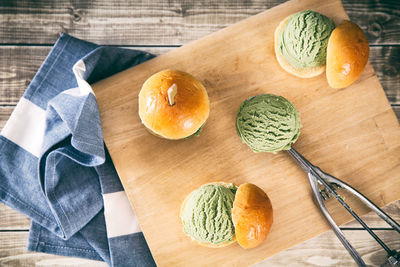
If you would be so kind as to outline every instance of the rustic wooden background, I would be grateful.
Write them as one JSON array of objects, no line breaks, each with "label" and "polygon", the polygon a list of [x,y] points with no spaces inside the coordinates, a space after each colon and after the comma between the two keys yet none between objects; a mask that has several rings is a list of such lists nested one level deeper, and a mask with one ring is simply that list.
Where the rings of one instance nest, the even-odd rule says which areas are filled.
[{"label": "rustic wooden background", "polygon": [[[105,45],[112,45],[144,50],[157,54],[161,54],[279,4],[285,0],[191,0],[115,1],[103,0],[85,1],[63,0],[55,1],[49,0],[38,1],[32,0],[4,1],[0,2],[0,129],[2,128],[25,89],[61,32],[65,32],[79,38]],[[343,0],[343,4],[351,19],[362,27],[368,38],[371,49],[370,60],[393,108],[400,121],[400,1],[373,1]],[[0,203],[0,266],[106,266],[100,262],[27,252],[25,248],[28,235],[29,219]],[[354,262],[331,231],[272,257],[256,266],[355,266]],[[366,232],[352,229],[359,226],[353,222],[346,225],[346,235],[370,266],[378,266],[385,259],[385,254],[379,246]],[[400,249],[400,236],[393,231],[383,229],[387,226],[371,213],[363,217],[392,248]],[[400,200],[383,208],[396,220],[400,222]]]}]

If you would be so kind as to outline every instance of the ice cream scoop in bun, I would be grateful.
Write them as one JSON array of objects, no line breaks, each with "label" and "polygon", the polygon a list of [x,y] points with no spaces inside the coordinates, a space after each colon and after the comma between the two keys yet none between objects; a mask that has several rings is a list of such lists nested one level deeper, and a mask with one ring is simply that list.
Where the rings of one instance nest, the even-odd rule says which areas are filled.
[{"label": "ice cream scoop in bun", "polygon": [[289,73],[301,78],[309,78],[317,76],[321,74],[325,71],[326,57],[326,49],[329,37],[335,26],[331,19],[317,12],[311,10],[307,10],[290,15],[281,21],[275,31],[274,42],[275,53],[277,60],[282,68]]},{"label": "ice cream scoop in bun", "polygon": [[233,183],[216,182],[205,184],[193,191],[186,197],[181,206],[180,216],[182,221],[185,234],[202,246],[213,248],[218,248],[227,246],[233,244],[236,240],[234,230],[234,226],[231,217],[232,207],[237,187]]},{"label": "ice cream scoop in bun", "polygon": [[180,215],[185,233],[200,245],[213,248],[218,248],[228,246],[236,241],[244,248],[252,248],[261,244],[267,236],[271,227],[273,220],[273,212],[271,203],[268,197],[264,191],[255,185],[247,183],[237,187],[231,183],[218,182],[205,184],[190,193],[182,203]]}]

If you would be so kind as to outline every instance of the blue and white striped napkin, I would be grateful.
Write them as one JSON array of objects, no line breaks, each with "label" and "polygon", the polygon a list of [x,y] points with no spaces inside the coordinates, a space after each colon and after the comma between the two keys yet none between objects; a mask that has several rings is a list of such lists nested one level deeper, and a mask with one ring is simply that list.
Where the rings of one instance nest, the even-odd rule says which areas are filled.
[{"label": "blue and white striped napkin", "polygon": [[63,34],[58,40],[19,102],[2,131],[0,137],[0,201],[24,214],[32,219],[28,243],[28,250],[104,261],[113,266],[155,266],[154,261],[104,144],[97,103],[90,84],[132,66],[153,58],[150,54],[139,51],[109,47],[102,47]]}]

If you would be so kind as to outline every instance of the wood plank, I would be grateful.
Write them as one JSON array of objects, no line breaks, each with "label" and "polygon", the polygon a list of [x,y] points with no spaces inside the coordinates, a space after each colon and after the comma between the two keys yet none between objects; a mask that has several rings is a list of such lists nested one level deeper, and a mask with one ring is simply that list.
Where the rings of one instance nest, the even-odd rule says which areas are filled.
[{"label": "wood plank", "polygon": [[[50,50],[50,47],[32,46],[0,46],[0,105],[12,106],[16,104],[40,66],[43,61]],[[371,46],[370,61],[374,68],[377,76],[391,104],[400,104],[400,46]],[[131,49],[136,49],[146,51],[157,55],[164,54],[177,48],[173,47],[136,47]]]},{"label": "wood plank", "polygon": [[400,106],[394,106],[392,107],[399,121],[400,121]]},{"label": "wood plank", "polygon": [[[33,21],[37,32],[37,36],[32,35],[25,39],[27,43],[37,40],[45,40],[39,36],[44,36],[49,39],[48,43],[52,43],[58,37],[57,27],[62,30],[64,27],[67,31],[71,28],[70,33],[74,34],[83,38],[88,35],[88,31],[90,31],[90,26],[87,22],[83,27],[78,25],[79,21],[85,20],[85,16],[81,17],[81,14],[85,15],[86,10],[82,3],[82,1],[76,5],[77,9],[72,8],[68,11],[69,17],[72,17],[70,25],[62,25],[62,21],[58,24],[59,20],[56,17],[63,16],[61,13],[65,11],[63,9],[60,14],[49,14],[56,9],[49,9],[57,5],[53,3],[45,3],[43,1],[36,4],[40,5],[34,8],[26,6],[26,12],[33,14],[26,16],[28,19],[34,15],[37,17]],[[287,253],[283,251],[283,258],[280,258],[281,254],[274,257],[272,263],[267,262],[264,266],[268,266],[272,265],[277,266],[287,266],[297,262],[296,266],[308,266],[312,265],[317,266],[323,265],[328,266],[347,266],[353,264],[353,263],[347,253],[341,247],[340,242],[338,247],[332,245],[331,240],[327,243],[317,240],[309,246],[303,249],[301,245],[292,249]],[[362,17],[362,21],[367,20],[372,22],[368,26],[362,25],[363,29],[367,31],[368,39],[381,44],[389,44],[394,42],[398,44],[398,24],[396,26],[396,21],[398,22],[398,8],[393,8],[388,12],[383,8],[379,9],[383,1],[380,1],[376,7],[374,3],[369,4],[373,10],[377,10],[377,12],[365,11],[356,10],[349,12],[350,17],[357,22],[357,17]],[[4,261],[4,257],[0,256],[0,266],[31,266],[35,265],[42,266],[69,266],[73,265],[80,266],[106,266],[103,264],[97,265],[98,263],[84,262],[80,263],[81,259],[75,259],[55,256],[38,253],[25,253],[25,255],[17,255],[15,259],[8,257]],[[224,12],[230,13],[239,12],[238,17],[247,12],[228,8],[228,11],[220,10],[225,8],[216,9],[216,14],[210,14],[210,10],[207,6],[204,13],[200,15],[196,13],[201,9],[196,6],[196,10],[190,10],[190,6],[188,9],[177,9],[176,16],[181,11],[180,16],[185,17],[192,16],[196,16],[196,22],[191,25],[193,33],[192,36],[199,36],[193,38],[198,38],[207,34],[208,29],[199,23],[198,22],[214,19],[214,21],[219,20],[223,26],[215,26],[215,30],[230,24],[223,21],[225,20],[234,22],[240,19],[228,14],[224,14]],[[148,24],[147,29],[154,33],[154,28],[157,28],[155,32],[160,32],[168,26],[170,31],[171,31],[172,26],[174,30],[179,31],[179,28],[185,19],[178,20],[178,22],[173,22],[168,25],[163,22],[164,25],[151,24],[151,19],[160,19],[156,15],[148,21],[148,15],[143,15],[143,19],[139,18],[135,19],[140,23],[144,23]],[[19,227],[23,228],[21,221],[25,220],[28,225],[28,220],[18,213],[6,207],[0,203],[0,230],[4,218],[10,217],[15,219],[11,219],[9,223],[17,222],[14,229],[20,229]],[[10,27],[10,34],[8,39],[6,38],[0,41],[14,43],[17,39],[10,38],[11,34],[15,34],[15,37],[21,36],[25,36],[35,31],[29,28],[31,27],[30,23],[26,23],[27,27],[24,30],[23,27]],[[7,107],[5,108],[0,108],[0,129],[2,128],[6,119],[12,111],[12,108]],[[399,81],[399,79],[395,76],[398,75],[399,69],[394,62],[398,64],[399,60],[395,60],[386,66],[396,66],[391,68],[385,68],[389,72],[389,76],[394,73],[394,81]],[[105,42],[109,41],[112,43],[111,39],[118,40],[124,39],[127,45],[137,44],[136,39],[127,40],[120,34],[115,38],[111,38]],[[25,3],[31,4],[30,0],[17,3],[9,1],[2,1],[0,5],[9,6],[23,5]],[[0,236],[0,251],[4,244],[3,240],[13,240],[15,236],[21,234],[17,232],[13,235],[2,238]],[[114,17],[113,11],[110,9],[106,11],[98,12],[96,7],[91,9],[92,13],[104,14],[105,13]],[[17,94],[22,95],[25,88],[31,78],[25,78],[25,85],[18,87]],[[142,38],[137,34],[135,38],[152,41],[156,40],[155,35],[151,34]],[[172,38],[177,37],[173,35],[162,34],[162,42],[168,42]],[[365,241],[363,237],[360,239],[356,232],[355,240],[359,240],[361,245],[365,242],[367,247],[369,243]],[[357,5],[357,1],[351,1],[351,5],[346,5],[346,1],[344,1],[345,8],[349,11],[349,6],[351,10],[352,5]],[[175,32],[182,42],[192,41],[189,38],[183,38],[178,36],[183,32]],[[25,248],[25,243],[28,236],[24,236],[21,240],[20,248]],[[399,119],[400,119],[400,107],[393,107]],[[398,4],[398,1],[385,1],[385,4],[389,6],[392,4]],[[21,19],[24,20],[24,16],[19,16],[18,19],[14,14],[10,21]],[[378,265],[381,261],[367,261],[369,264]],[[0,23],[0,32],[7,27],[4,23]],[[399,104],[398,94],[394,93],[394,101]],[[255,1],[253,1],[248,3],[246,8],[251,8]],[[333,242],[337,241],[335,236],[331,232],[331,236],[327,238],[333,238]],[[116,19],[124,19],[128,21],[132,18],[122,18],[122,16]],[[10,230],[8,222],[4,224],[8,227],[3,229]],[[18,100],[19,96],[15,95],[11,98]],[[314,249],[319,246],[323,246],[322,250]],[[0,14],[3,14],[4,10],[0,6]],[[33,75],[41,63],[41,59],[38,66],[33,71]],[[349,260],[342,261],[341,259],[346,256]],[[153,4],[151,3],[141,3],[144,6]],[[257,13],[261,11],[255,10],[248,13]],[[41,14],[46,12],[46,6],[51,7],[47,9],[48,14]],[[140,26],[135,25],[135,30],[140,29]],[[6,88],[0,88],[0,95],[4,90]],[[339,250],[344,253],[337,254],[336,250]],[[3,78],[0,73],[1,86]],[[159,13],[169,12],[168,10],[164,10]],[[48,24],[44,28],[41,23]],[[0,50],[0,57],[3,55],[2,50]],[[398,87],[398,82],[392,84]],[[9,105],[10,102],[5,102],[5,105]],[[0,15],[0,22],[3,17],[4,16]],[[366,4],[365,0],[360,5]],[[98,36],[94,36],[94,42]],[[321,257],[315,255],[327,255]],[[395,87],[383,87],[386,88],[397,88]],[[94,35],[100,34],[97,31]],[[391,36],[390,37],[388,42],[387,36]],[[31,13],[32,9],[37,9]],[[375,255],[372,250],[371,255]],[[210,24],[215,22],[206,22]],[[394,92],[398,92],[399,90],[394,90]],[[93,5],[97,5],[98,1]],[[0,65],[4,62],[0,61]],[[14,94],[15,90],[10,94]],[[0,97],[0,101],[4,98]],[[5,208],[6,212],[2,212]],[[4,213],[7,217],[3,217]],[[56,22],[55,27],[53,22]],[[95,17],[93,21],[97,20]],[[157,31],[159,27],[161,30]],[[10,215],[9,212],[14,213]],[[269,1],[265,4],[268,5]],[[38,9],[44,10],[43,12]],[[210,1],[206,1],[207,4]],[[394,15],[389,13],[395,13]],[[115,34],[113,32],[109,34]],[[382,84],[384,84],[380,78]],[[340,259],[339,263],[337,259]],[[47,54],[46,52],[43,57]],[[190,14],[191,12],[195,14]],[[127,29],[122,29],[126,31]]]},{"label": "wood plank", "polygon": [[50,47],[45,47],[27,46],[23,47],[5,46],[0,46],[0,105],[16,105],[19,99],[32,79],[50,50]]},{"label": "wood plank", "polygon": [[377,47],[370,47],[370,55],[369,59],[382,86],[391,104],[400,104],[400,46],[381,46]]},{"label": "wood plank", "polygon": [[361,0],[363,1],[351,0],[342,0],[343,5],[351,20],[359,24],[365,33],[370,44],[399,44],[400,40],[400,2],[396,0],[377,1]]},{"label": "wood plank", "polygon": [[51,4],[39,2],[36,7],[32,7],[29,1],[18,1],[18,5],[10,1],[3,5],[2,11],[3,15],[0,21],[0,40],[5,43],[53,43],[61,32],[66,32],[80,38],[103,44],[132,45],[150,45],[154,44],[179,45],[199,38],[285,1],[282,0],[258,1],[245,3],[240,2],[233,3],[229,0],[219,1],[202,1],[184,2],[177,0],[167,2],[163,1],[143,1],[135,2],[119,0],[120,1],[97,1],[93,3],[82,1],[72,4],[68,1],[57,1]]},{"label": "wood plank", "polygon": [[[6,85],[1,88],[15,88],[10,91],[16,91],[14,84],[20,84],[20,91],[15,95],[22,95],[25,86],[31,78],[29,75],[33,76],[38,67],[49,51],[50,47],[0,47],[1,69],[1,77],[19,77],[26,80],[24,82],[10,82],[9,78],[2,80],[0,86]],[[399,88],[398,67],[394,67],[394,72],[384,70],[391,70],[391,66],[396,66],[397,61],[394,59],[399,56],[399,51],[398,47],[381,47],[383,48],[371,47],[371,61],[374,65],[377,73],[380,77],[381,82],[385,88],[385,83],[393,85],[388,88]],[[21,214],[6,207],[2,203],[0,206],[0,230],[23,229],[28,229],[29,225],[29,220]],[[0,130],[3,126],[14,108],[11,107],[2,107],[0,110]],[[161,54],[175,48],[139,48],[157,54]],[[4,62],[11,63],[11,71],[12,75],[6,75]],[[392,107],[400,121],[400,106]],[[15,104],[19,97],[14,96],[14,100],[1,102],[7,104]],[[388,57],[390,63],[386,63],[385,57]],[[377,69],[377,64],[385,66]],[[400,89],[392,90],[398,94]],[[393,79],[386,79],[387,76],[395,78]],[[0,102],[5,98],[1,97]],[[2,60],[7,58],[8,61]],[[4,91],[1,89],[0,94]],[[18,81],[20,79],[14,78]]]},{"label": "wood plank", "polygon": [[[278,254],[264,261],[253,266],[253,267],[274,266],[278,267],[295,266],[301,267],[318,266],[346,267],[351,266],[357,266],[352,258],[344,248],[333,232],[329,231],[316,238],[312,239]],[[356,249],[368,266],[380,266],[386,259],[386,253],[378,243],[365,231],[346,231],[345,236]],[[400,246],[400,239],[393,236],[397,234],[392,231],[376,231],[376,233],[390,248],[399,250]]]},{"label": "wood plank", "polygon": [[[269,259],[261,265],[256,266],[269,266],[274,264],[278,266],[287,266],[288,261],[298,260],[299,256],[301,262],[298,262],[299,266],[309,266],[323,261],[331,262],[332,266],[338,264],[337,266],[347,266],[346,263],[351,262],[351,259],[343,249],[332,232],[328,232],[305,243],[292,248]],[[27,264],[26,266],[32,266],[34,262],[46,263],[59,264],[56,266],[64,266],[65,258],[41,254],[24,252],[24,256],[20,256],[16,257],[8,255],[6,261],[3,256],[0,256],[0,263],[10,262],[10,266],[15,266]],[[0,232],[3,230],[29,230],[29,219],[17,212],[0,203]],[[382,252],[371,252],[371,249],[379,250],[380,248],[371,243],[368,236],[363,235],[359,236],[358,232],[354,232],[349,238],[352,240],[357,240],[358,244],[365,244],[372,247],[366,250],[363,247],[363,251],[371,257],[377,257],[381,258]],[[394,220],[400,222],[400,200],[385,207],[384,211],[388,213]],[[384,223],[371,212],[361,217],[366,221],[368,225],[376,227],[386,227]],[[22,243],[17,246],[26,247],[25,243],[28,235],[17,232],[10,232],[11,238],[15,243],[17,239]],[[2,112],[5,108],[0,108],[0,127],[0,131],[5,121],[5,117],[1,115],[6,113],[6,118],[11,112],[12,108],[6,108],[6,112]],[[346,225],[346,227],[358,227],[357,222],[353,221]],[[400,121],[400,107],[394,107],[395,112]],[[68,262],[75,262],[77,259],[68,258]],[[390,236],[386,240],[396,240],[394,235],[391,239]],[[0,245],[4,241],[0,239]],[[23,235],[23,238],[17,238]],[[324,256],[315,256],[317,255],[326,255]]]},{"label": "wood plank", "polygon": [[[2,203],[0,203],[0,218],[3,218],[0,221],[0,232],[6,230],[6,231],[21,230],[29,230],[30,224],[30,219],[25,216],[17,211],[10,208]],[[396,221],[400,222],[400,200],[383,207],[383,210]],[[362,216],[362,219],[366,221],[369,226],[374,227],[387,227],[386,223],[376,216],[372,211]],[[342,226],[344,227],[359,227],[358,221],[353,221],[348,223]]]},{"label": "wood plank", "polygon": [[[286,264],[295,262],[300,266],[318,265],[318,263],[331,263],[326,266],[349,266],[353,262],[331,231],[270,258],[263,263],[256,266],[287,266]],[[79,266],[85,266],[93,263],[84,261],[80,263],[81,259],[74,259],[36,253],[29,253],[24,250],[27,238],[27,233],[13,232],[9,232],[6,238],[7,242],[14,242],[15,245],[21,249],[17,252],[13,252],[15,247],[9,247],[9,251],[5,252],[3,251],[0,257],[0,265],[11,266],[31,266],[35,263],[39,266],[49,264],[46,266],[70,266],[71,262]],[[18,212],[11,209],[0,203],[0,230],[29,230],[29,220],[23,215]],[[346,233],[350,240],[357,240],[357,248],[361,248],[363,253],[368,256],[368,262],[378,264],[383,257],[382,252],[379,247],[372,243],[369,237],[364,235],[359,235],[359,232],[353,232],[350,236]],[[400,200],[385,207],[384,210],[397,221],[400,221]],[[368,224],[377,227],[385,227],[384,223],[372,213],[370,213],[362,217]],[[0,108],[0,130],[11,112],[13,108]],[[384,232],[384,239],[389,241],[396,240],[395,236],[387,237],[388,232]],[[1,237],[5,237],[4,233],[0,233],[0,249],[4,246],[5,242]],[[400,107],[394,107],[395,112],[400,121]],[[346,226],[356,227],[357,223],[353,221]],[[17,255],[12,253],[20,253]]]},{"label": "wood plank", "polygon": [[[20,213],[0,203],[0,231],[5,230],[28,230],[30,223],[29,219]],[[395,219],[395,220],[400,222],[400,210],[397,209],[400,205],[400,201],[397,202],[397,204],[390,204],[383,209]],[[0,132],[3,127],[6,121],[14,108],[4,108],[0,107]],[[363,219],[366,219],[369,223],[371,225],[378,227],[382,227],[383,222],[376,217],[372,212],[363,216]],[[395,106],[393,108],[400,122],[400,106]],[[355,221],[352,225],[350,224],[346,226],[356,226],[357,224]]]},{"label": "wood plank", "polygon": [[[353,261],[331,230],[317,237],[306,242],[291,248],[253,266],[253,267],[272,266],[350,266],[355,266]],[[86,266],[106,266],[104,263],[75,258],[56,256],[47,254],[30,252],[26,251],[26,244],[28,237],[28,232],[0,232],[0,266]],[[373,265],[378,265],[383,262],[385,255],[381,248],[367,233],[358,231],[346,231],[345,235],[359,251],[368,264]],[[395,233],[391,231],[377,231],[378,235],[389,245],[394,249],[400,249],[400,240],[395,237]],[[385,207],[384,211],[388,213],[395,220],[400,221],[400,200]],[[376,225],[382,221],[371,214],[368,214],[361,217],[366,221],[368,225]],[[351,222],[345,226],[352,226]],[[1,214],[0,218],[5,218]]]},{"label": "wood plank", "polygon": [[[19,213],[5,206],[4,204],[0,203],[0,218],[2,218],[0,221],[0,230],[12,230],[29,229],[29,221],[26,217]],[[0,107],[0,132],[3,127],[5,123],[10,115],[13,109],[12,107]],[[395,106],[393,108],[400,122],[400,106]],[[400,216],[400,212],[396,213],[390,213],[392,214]],[[397,219],[400,221],[400,218]]]},{"label": "wood plank", "polygon": [[[370,227],[378,227],[376,228],[385,227],[390,227],[386,222],[381,219],[373,212],[370,212],[361,217],[364,221],[365,220]],[[382,210],[390,216],[394,220],[400,223],[400,200],[398,200],[383,207]],[[352,221],[342,226],[343,227],[361,227],[359,223],[355,220]]]},{"label": "wood plank", "polygon": [[105,267],[108,265],[103,262],[83,259],[59,256],[41,253],[28,252],[26,249],[26,244],[28,237],[28,232],[0,232],[0,266],[69,266],[84,267],[88,266],[93,267]]},{"label": "wood plank", "polygon": [[[8,0],[0,2],[0,43],[20,43],[53,44],[61,32],[65,32],[77,37],[102,44],[127,45],[181,45],[200,38],[232,24],[284,2],[284,0],[224,1],[213,0],[191,1],[174,0],[166,2],[161,0],[153,1],[109,1],[105,0],[91,1],[37,1],[34,6],[29,0],[17,1]],[[399,44],[400,37],[399,26],[399,1],[393,1],[343,0],[343,4],[351,19],[361,26],[366,33],[370,44]]]},{"label": "wood plank", "polygon": [[[15,106],[25,90],[49,52],[52,47],[34,46],[0,46],[0,106]],[[156,55],[163,54],[175,48],[173,47],[136,47],[127,49],[136,49],[152,53]]]},{"label": "wood plank", "polygon": [[[103,128],[104,138],[129,199],[133,205],[150,248],[157,263],[168,265],[181,265],[198,264],[201,259],[206,264],[249,264],[313,237],[329,229],[318,213],[309,198],[309,187],[299,167],[286,159],[287,154],[267,155],[263,153],[256,154],[242,144],[235,133],[234,117],[240,104],[245,98],[262,93],[270,93],[282,95],[292,100],[300,112],[302,120],[302,134],[295,146],[314,162],[326,171],[345,179],[367,195],[380,206],[400,198],[400,160],[397,156],[400,150],[400,128],[374,73],[369,64],[360,79],[346,90],[331,90],[323,75],[310,80],[302,80],[289,75],[280,69],[276,62],[273,50],[273,25],[277,25],[282,18],[301,9],[310,8],[334,17],[337,22],[347,17],[339,3],[333,2],[310,1],[291,1],[218,32],[93,85],[99,105]],[[239,246],[235,245],[226,248],[223,252],[201,248],[186,238],[178,222],[180,206],[185,195],[199,185],[217,180],[225,179],[234,183],[253,182],[267,191],[274,206],[274,225],[267,240],[260,246],[242,255]],[[206,84],[212,109],[207,125],[200,138],[174,142],[160,139],[148,133],[139,118],[131,115],[137,113],[137,96],[143,82],[155,71],[173,67],[191,73]],[[341,210],[335,209],[333,214],[341,224],[351,219]],[[263,25],[271,25],[270,32],[266,32]],[[250,39],[251,43],[244,47],[242,41]],[[158,154],[156,158],[149,156],[149,151]],[[290,188],[279,186],[283,184],[291,184]],[[161,223],[166,227],[155,227]],[[301,205],[296,199],[302,200]],[[195,156],[196,160],[189,160]]]},{"label": "wood plank", "polygon": [[2,203],[0,203],[0,232],[5,230],[9,231],[14,230],[28,230],[30,226],[30,220],[25,216],[19,212],[12,209]]},{"label": "wood plank", "polygon": [[0,107],[0,131],[1,131],[12,112],[14,108],[15,107]]},{"label": "wood plank", "polygon": [[[40,266],[44,265],[49,266],[71,266],[71,264],[78,266],[106,266],[102,263],[95,262],[74,258],[69,258],[37,253],[28,252],[25,250],[27,237],[28,233],[13,232],[1,233],[2,230],[29,230],[29,220],[23,215],[18,212],[11,209],[0,203],[0,245],[0,266],[11,266]],[[322,263],[325,266],[349,266],[354,265],[351,258],[348,254],[342,247],[333,232],[330,231],[317,237],[274,256],[261,263],[255,265],[254,267],[269,266],[287,266],[296,263],[296,266],[317,266]],[[350,233],[346,230],[346,235],[351,241],[355,240],[356,249],[359,249],[367,260],[367,264],[378,265],[385,256],[380,247],[366,235],[357,231]],[[395,221],[400,221],[400,200],[385,207],[384,211],[388,213]],[[376,227],[386,227],[384,223],[371,212],[361,217],[366,221],[368,225]],[[395,248],[399,248],[398,240],[392,232],[380,231],[379,235],[386,241]],[[357,222],[353,221],[346,225],[348,227],[358,227]],[[399,119],[400,119],[400,107],[393,107]],[[12,108],[7,108],[8,112],[1,112],[5,109],[0,107],[0,114],[11,113]],[[0,125],[4,124],[4,117],[0,116]]]}]

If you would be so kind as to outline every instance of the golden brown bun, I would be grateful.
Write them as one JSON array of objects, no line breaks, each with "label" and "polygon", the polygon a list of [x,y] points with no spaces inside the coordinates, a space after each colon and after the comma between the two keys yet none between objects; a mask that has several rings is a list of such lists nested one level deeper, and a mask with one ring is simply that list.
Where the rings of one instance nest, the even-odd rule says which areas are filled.
[{"label": "golden brown bun", "polygon": [[[236,239],[234,235],[231,241],[228,241],[224,242],[217,244],[216,244],[201,242],[191,237],[192,240],[196,242],[200,245],[205,247],[214,248],[218,248],[225,247],[232,244],[236,242]],[[197,190],[197,188],[194,190],[186,197],[181,206],[180,213],[180,217],[182,217],[181,215],[185,207],[188,200],[195,190]],[[202,185],[202,186],[211,184],[216,185],[220,185],[224,186],[228,188],[230,187],[231,183],[219,182],[216,182],[212,183],[207,183]]]},{"label": "golden brown bun", "polygon": [[333,88],[341,88],[346,87],[353,83],[361,74],[364,69],[369,57],[369,46],[366,37],[358,25],[350,21],[344,21],[334,29],[329,39],[327,50],[327,70],[326,74],[329,85]]},{"label": "golden brown bun", "polygon": [[[151,76],[145,81],[139,94],[139,115],[143,123],[150,131],[159,136],[168,139],[181,139],[193,135],[205,122],[209,115],[210,104],[206,90],[200,82],[190,74],[181,71],[171,70],[163,70]],[[177,87],[177,92],[174,98],[175,103],[170,105],[167,91],[174,83]]]},{"label": "golden brown bun", "polygon": [[309,78],[317,76],[321,74],[325,71],[325,66],[326,65],[322,66],[307,68],[297,68],[291,65],[281,54],[279,50],[279,36],[280,34],[284,29],[288,21],[293,14],[282,20],[278,26],[275,31],[274,42],[275,54],[278,61],[281,67],[286,71],[291,74],[301,78]]},{"label": "golden brown bun", "polygon": [[261,244],[267,236],[273,223],[273,211],[271,202],[266,193],[254,184],[247,183],[241,185],[237,190],[234,203],[233,202],[232,220],[235,226],[235,231],[236,239],[240,246],[246,249],[255,247]]}]

